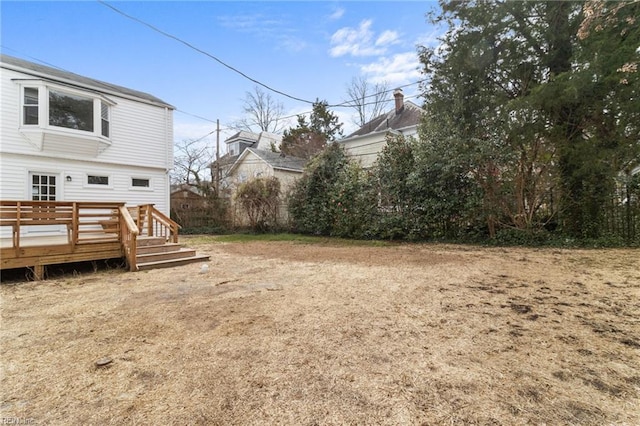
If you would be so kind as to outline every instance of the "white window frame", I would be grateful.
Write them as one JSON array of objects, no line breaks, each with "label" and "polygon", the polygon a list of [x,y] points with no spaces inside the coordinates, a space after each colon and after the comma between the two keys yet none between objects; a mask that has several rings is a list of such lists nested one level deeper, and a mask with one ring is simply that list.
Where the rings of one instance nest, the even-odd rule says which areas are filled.
[{"label": "white window frame", "polygon": [[[88,188],[113,189],[113,177],[111,174],[97,173],[85,173],[83,183],[83,187]],[[88,182],[89,176],[106,177],[108,180],[108,184],[104,185],[105,184],[93,184]]]},{"label": "white window frame", "polygon": [[[29,195],[28,199],[33,201],[33,181],[32,183],[33,176],[47,176],[48,178],[55,177],[56,181],[54,185],[55,189],[56,189],[55,200],[49,200],[48,198],[52,195],[49,193],[47,194],[47,200],[43,201],[62,201],[63,185],[62,174],[58,171],[50,171],[32,170],[28,170],[27,173],[27,194]],[[46,187],[51,187],[49,182]],[[39,187],[43,184],[38,184]]]},{"label": "white window frame", "polygon": [[[28,131],[41,130],[50,133],[73,135],[81,137],[88,137],[101,140],[106,143],[110,143],[113,131],[112,120],[112,110],[117,104],[104,96],[94,92],[80,90],[62,85],[53,84],[40,80],[19,81],[20,113],[19,129]],[[93,102],[93,131],[88,131],[58,126],[49,125],[49,95],[50,91],[54,91],[91,99]],[[25,124],[24,104],[25,88],[38,88],[38,124]],[[102,106],[104,103],[109,108],[107,113],[109,126],[109,136],[102,135]]]},{"label": "white window frame", "polygon": [[[32,128],[36,128],[40,126],[41,120],[42,91],[42,87],[36,84],[32,85],[25,85],[21,86],[20,91],[20,127]],[[36,106],[38,107],[38,124],[26,124],[25,122],[26,118],[25,113],[25,108],[29,105],[25,103],[25,93],[26,89],[36,89],[38,92],[38,102]],[[32,108],[35,105],[29,104]]]},{"label": "white window frame", "polygon": [[[135,176],[131,176],[130,179],[129,183],[130,183],[129,189],[135,191],[153,191],[153,183],[152,178],[148,177]],[[148,182],[148,186],[135,186],[133,185],[133,181],[134,179],[143,180],[147,180]]]}]

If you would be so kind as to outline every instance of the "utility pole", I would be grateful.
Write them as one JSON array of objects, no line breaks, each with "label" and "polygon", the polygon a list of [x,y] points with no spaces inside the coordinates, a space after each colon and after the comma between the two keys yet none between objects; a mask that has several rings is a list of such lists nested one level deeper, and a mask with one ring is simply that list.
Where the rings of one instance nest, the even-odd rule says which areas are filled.
[{"label": "utility pole", "polygon": [[215,165],[216,163],[215,172],[215,182],[216,196],[220,199],[220,177],[219,150],[220,134],[219,119],[216,119],[216,156]]}]

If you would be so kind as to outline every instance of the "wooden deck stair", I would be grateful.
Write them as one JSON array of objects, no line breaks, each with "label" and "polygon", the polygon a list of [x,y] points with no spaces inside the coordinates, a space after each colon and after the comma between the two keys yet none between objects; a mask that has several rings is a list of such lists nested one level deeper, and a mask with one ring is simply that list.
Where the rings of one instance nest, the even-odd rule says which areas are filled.
[{"label": "wooden deck stair", "polygon": [[174,267],[196,262],[208,261],[211,257],[207,255],[198,255],[194,249],[184,248],[181,244],[166,242],[165,237],[138,237],[136,259],[137,266],[139,271],[160,268]]},{"label": "wooden deck stair", "polygon": [[[0,227],[3,231],[0,237],[0,270],[28,267],[32,269],[35,279],[44,279],[47,265],[117,258],[122,257],[126,260],[127,268],[132,272],[151,269],[178,266],[194,262],[209,261],[209,256],[196,254],[195,250],[186,248],[178,243],[179,224],[150,204],[127,207],[123,202],[0,200]],[[45,238],[35,236],[36,229],[48,233]]]}]

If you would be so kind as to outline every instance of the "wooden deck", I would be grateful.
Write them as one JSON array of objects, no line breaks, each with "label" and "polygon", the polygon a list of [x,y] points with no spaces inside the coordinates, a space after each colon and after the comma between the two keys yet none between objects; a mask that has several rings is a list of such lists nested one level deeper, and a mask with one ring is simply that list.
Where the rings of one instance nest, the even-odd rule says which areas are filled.
[{"label": "wooden deck", "polygon": [[[142,270],[142,259],[149,256],[149,245],[159,246],[168,243],[177,246],[179,225],[150,205],[143,205],[135,207],[125,207],[124,203],[96,202],[2,201],[0,206],[0,269],[32,268],[36,279],[43,279],[46,265],[117,258],[124,258],[130,271]],[[178,247],[174,251],[174,257],[181,259],[177,264],[185,263],[185,251]],[[161,262],[156,261],[157,267],[170,266],[171,254],[166,254]],[[138,254],[138,243],[145,240],[145,253]],[[193,254],[193,260],[204,259]],[[159,251],[168,252],[165,248],[158,247]]]}]

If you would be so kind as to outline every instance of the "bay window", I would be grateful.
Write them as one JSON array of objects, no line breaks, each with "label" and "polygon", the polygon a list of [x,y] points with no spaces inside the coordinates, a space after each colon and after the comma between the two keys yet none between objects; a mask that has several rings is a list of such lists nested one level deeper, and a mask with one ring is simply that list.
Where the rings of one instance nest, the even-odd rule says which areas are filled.
[{"label": "bay window", "polygon": [[94,128],[94,113],[93,109],[94,103],[93,99],[87,97],[79,96],[54,90],[49,90],[49,125],[54,126],[93,132]]},{"label": "bay window", "polygon": [[22,108],[21,126],[25,129],[41,128],[45,131],[62,130],[69,129],[73,132],[83,132],[90,135],[110,139],[110,118],[111,108],[114,104],[102,96],[81,92],[77,90],[50,86],[43,82],[31,85],[25,85],[21,87]]}]

